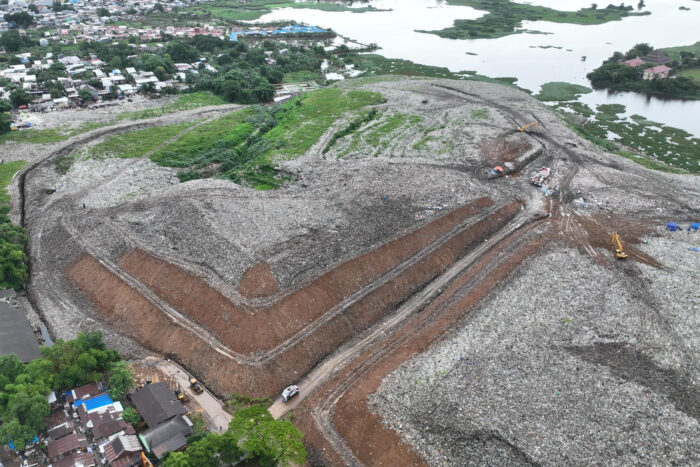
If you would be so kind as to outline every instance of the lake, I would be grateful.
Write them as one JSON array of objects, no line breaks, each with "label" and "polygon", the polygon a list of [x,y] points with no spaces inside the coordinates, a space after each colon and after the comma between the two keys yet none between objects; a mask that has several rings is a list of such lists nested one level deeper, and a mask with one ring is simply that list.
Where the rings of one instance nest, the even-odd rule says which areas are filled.
[{"label": "lake", "polygon": [[[382,48],[378,53],[387,57],[404,59],[423,64],[446,67],[452,71],[471,70],[490,77],[517,77],[517,85],[537,93],[543,83],[559,81],[591,86],[585,75],[598,66],[615,51],[625,52],[639,42],[646,42],[658,48],[693,44],[700,39],[700,2],[689,0],[646,0],[646,10],[653,13],[647,16],[630,17],[600,25],[584,25],[562,24],[541,21],[523,22],[524,29],[540,31],[548,34],[516,34],[496,39],[453,40],[441,38],[433,34],[417,33],[417,29],[434,30],[450,27],[455,19],[475,19],[486,13],[469,7],[448,5],[439,0],[374,0],[369,3],[375,8],[393,11],[359,13],[283,8],[264,16],[258,21],[291,20],[331,28],[340,34],[366,44],[374,42]],[[682,129],[700,137],[700,101],[666,100],[629,92],[617,93],[596,91],[579,99],[590,106],[616,102],[626,106],[628,115],[641,114],[649,119]],[[528,3],[564,10],[575,10],[590,6],[591,1],[571,0],[535,0]],[[680,6],[688,7],[690,11],[679,10]]]}]

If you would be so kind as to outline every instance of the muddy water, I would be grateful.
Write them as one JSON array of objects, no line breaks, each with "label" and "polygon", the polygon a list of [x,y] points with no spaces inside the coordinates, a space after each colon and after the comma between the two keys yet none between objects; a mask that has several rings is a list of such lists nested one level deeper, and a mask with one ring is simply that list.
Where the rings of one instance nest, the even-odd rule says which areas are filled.
[{"label": "muddy water", "polygon": [[[424,64],[446,67],[453,71],[470,70],[492,77],[510,76],[518,78],[518,85],[536,92],[546,82],[561,81],[591,86],[585,76],[615,51],[626,51],[638,42],[647,42],[657,47],[688,45],[700,40],[700,3],[692,0],[646,0],[646,9],[653,14],[599,25],[583,25],[561,24],[540,21],[524,23],[524,29],[544,32],[548,34],[518,34],[496,39],[454,40],[417,32],[415,30],[435,30],[451,26],[455,19],[475,19],[486,13],[469,7],[448,5],[440,0],[373,0],[370,4],[374,7],[393,11],[361,13],[341,12],[326,12],[310,9],[280,9],[262,17],[259,21],[294,20],[331,28],[340,34],[365,43],[375,42],[383,49],[379,52],[387,57],[405,59]],[[658,99],[634,93],[611,93],[600,91],[583,96],[581,100],[589,105],[618,103],[626,105],[628,114],[637,114],[700,135],[700,103]],[[532,0],[531,3],[563,10],[575,10],[591,5],[590,0]],[[688,7],[690,11],[679,10],[680,6]]]}]

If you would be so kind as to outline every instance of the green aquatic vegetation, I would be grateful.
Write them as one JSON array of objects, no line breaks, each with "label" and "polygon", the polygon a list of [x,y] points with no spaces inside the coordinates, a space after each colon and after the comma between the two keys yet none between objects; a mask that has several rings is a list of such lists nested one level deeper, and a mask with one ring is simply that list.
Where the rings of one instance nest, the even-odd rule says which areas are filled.
[{"label": "green aquatic vegetation", "polygon": [[[628,118],[623,116],[626,107],[618,104],[605,104],[597,106],[596,111],[586,107],[584,113],[575,112],[589,118],[582,123],[569,112],[561,112],[562,116],[577,133],[607,150],[632,160],[648,168],[676,173],[700,173],[700,140],[684,130],[666,126],[639,115],[633,115]],[[566,103],[569,109],[574,111],[581,107]]]},{"label": "green aquatic vegetation", "polygon": [[611,5],[605,8],[584,8],[576,12],[556,10],[542,6],[512,2],[508,0],[448,0],[448,4],[468,6],[480,10],[489,12],[480,18],[471,20],[457,19],[451,27],[435,31],[419,31],[435,34],[441,37],[456,39],[497,38],[512,34],[526,32],[521,29],[524,21],[546,21],[558,23],[589,25],[602,24],[611,21],[618,21],[627,16],[646,15],[650,12],[633,12],[630,7],[619,7]]},{"label": "green aquatic vegetation", "polygon": [[581,94],[591,93],[593,90],[587,87],[564,82],[550,82],[543,84],[539,94],[535,95],[536,98],[542,101],[566,101],[575,100],[579,98]]}]

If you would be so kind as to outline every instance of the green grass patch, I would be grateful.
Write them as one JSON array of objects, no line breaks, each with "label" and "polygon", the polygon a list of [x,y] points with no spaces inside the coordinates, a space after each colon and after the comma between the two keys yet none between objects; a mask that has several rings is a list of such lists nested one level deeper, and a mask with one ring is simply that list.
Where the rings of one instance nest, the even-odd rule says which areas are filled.
[{"label": "green grass patch", "polygon": [[2,144],[6,141],[13,141],[18,143],[37,144],[55,143],[68,139],[70,135],[65,134],[54,128],[50,129],[31,129],[10,132],[0,135],[0,144]]},{"label": "green grass patch", "polygon": [[10,196],[7,192],[6,188],[10,183],[15,173],[29,163],[23,160],[18,160],[0,164],[0,204],[9,204],[10,200]]},{"label": "green grass patch", "polygon": [[193,122],[181,123],[154,127],[116,135],[88,149],[87,156],[95,158],[111,157],[128,158],[139,157],[154,149],[193,124]]},{"label": "green grass patch", "polygon": [[682,71],[677,74],[677,76],[682,76],[690,79],[700,84],[700,68],[693,68],[691,69],[687,69]]},{"label": "green grass patch", "polygon": [[285,73],[283,77],[283,83],[287,84],[303,82],[320,80],[321,76],[319,73],[311,71],[302,70],[293,72]]},{"label": "green grass patch", "polygon": [[327,88],[305,94],[285,103],[282,109],[278,125],[267,133],[263,139],[271,144],[270,150],[266,151],[264,157],[268,163],[272,156],[279,156],[290,158],[301,156],[314,144],[333,123],[345,113],[359,110],[365,107],[385,102],[380,93],[356,90],[346,91],[339,88]]},{"label": "green grass patch", "polygon": [[[176,100],[167,104],[160,106],[142,110],[130,112],[122,112],[116,116],[116,121],[127,120],[136,120],[156,117],[176,112],[206,106],[229,104],[228,102],[218,96],[206,91],[203,91],[180,95]],[[110,124],[117,123],[112,121]]]},{"label": "green grass patch", "polygon": [[690,52],[696,55],[700,55],[700,41],[699,41],[692,45],[666,48],[661,49],[671,58],[675,60],[680,60],[681,56],[680,55],[681,52]]},{"label": "green grass patch", "polygon": [[251,115],[251,110],[245,109],[224,116],[213,121],[199,126],[151,155],[151,160],[161,165],[172,167],[188,167],[199,163],[199,154],[210,149],[216,145],[232,148],[240,146],[255,130],[254,126],[246,122],[246,118]]},{"label": "green grass patch", "polygon": [[335,133],[324,148],[322,154],[326,154],[335,143],[340,139],[353,133],[361,127],[376,118],[378,113],[376,109],[371,109],[370,111],[365,113],[353,121],[348,125]]},{"label": "green grass patch", "polygon": [[386,118],[382,123],[366,133],[364,136],[364,141],[374,148],[383,149],[388,143],[387,137],[393,133],[393,132],[407,124],[411,124],[414,125],[420,123],[422,116],[397,113]]},{"label": "green grass patch", "polygon": [[539,94],[535,95],[536,98],[542,101],[567,101],[576,100],[583,94],[591,93],[593,90],[587,87],[564,82],[549,82],[544,84],[543,84]]},{"label": "green grass patch", "polygon": [[508,0],[448,0],[448,4],[468,6],[480,10],[489,12],[480,18],[471,20],[457,19],[451,27],[435,31],[419,31],[436,34],[441,37],[456,39],[497,38],[512,34],[526,32],[521,29],[524,21],[546,21],[560,23],[587,25],[594,25],[620,20],[624,17],[651,14],[647,12],[639,13],[613,6],[604,8],[585,8],[575,12],[569,11],[560,11],[541,6],[512,2]]},{"label": "green grass patch", "polygon": [[489,115],[489,113],[488,109],[484,108],[485,109],[475,109],[471,110],[471,118],[477,120],[483,120],[488,119]]}]

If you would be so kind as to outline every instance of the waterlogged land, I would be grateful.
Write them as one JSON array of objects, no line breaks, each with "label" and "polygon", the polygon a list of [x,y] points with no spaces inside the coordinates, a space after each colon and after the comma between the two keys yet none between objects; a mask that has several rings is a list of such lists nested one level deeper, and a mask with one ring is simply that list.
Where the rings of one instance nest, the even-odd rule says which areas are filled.
[{"label": "waterlogged land", "polygon": [[448,0],[448,4],[466,6],[481,10],[489,11],[486,15],[476,19],[455,19],[453,27],[431,31],[420,31],[436,34],[441,37],[455,39],[497,38],[513,34],[526,32],[523,28],[523,21],[547,21],[557,23],[561,23],[585,25],[596,25],[619,20],[628,16],[647,15],[651,12],[634,12],[627,8],[610,5],[605,8],[584,8],[575,12],[557,10],[541,6],[512,2],[508,0]]},{"label": "waterlogged land", "polygon": [[230,21],[244,21],[257,20],[262,16],[269,13],[274,9],[282,8],[313,9],[332,12],[343,12],[362,13],[372,11],[387,11],[373,8],[372,6],[353,8],[333,3],[313,2],[291,2],[283,0],[278,1],[272,0],[251,0],[244,2],[240,2],[236,0],[219,0],[217,1],[201,4],[187,10],[190,13],[204,17],[217,18]]},{"label": "waterlogged land", "polygon": [[700,173],[700,139],[680,129],[669,127],[639,115],[633,115],[628,118],[624,116],[625,107],[617,104],[598,105],[595,110],[580,102],[562,102],[557,106],[562,110],[561,115],[577,133],[607,150],[630,159],[648,168],[677,173]]}]

